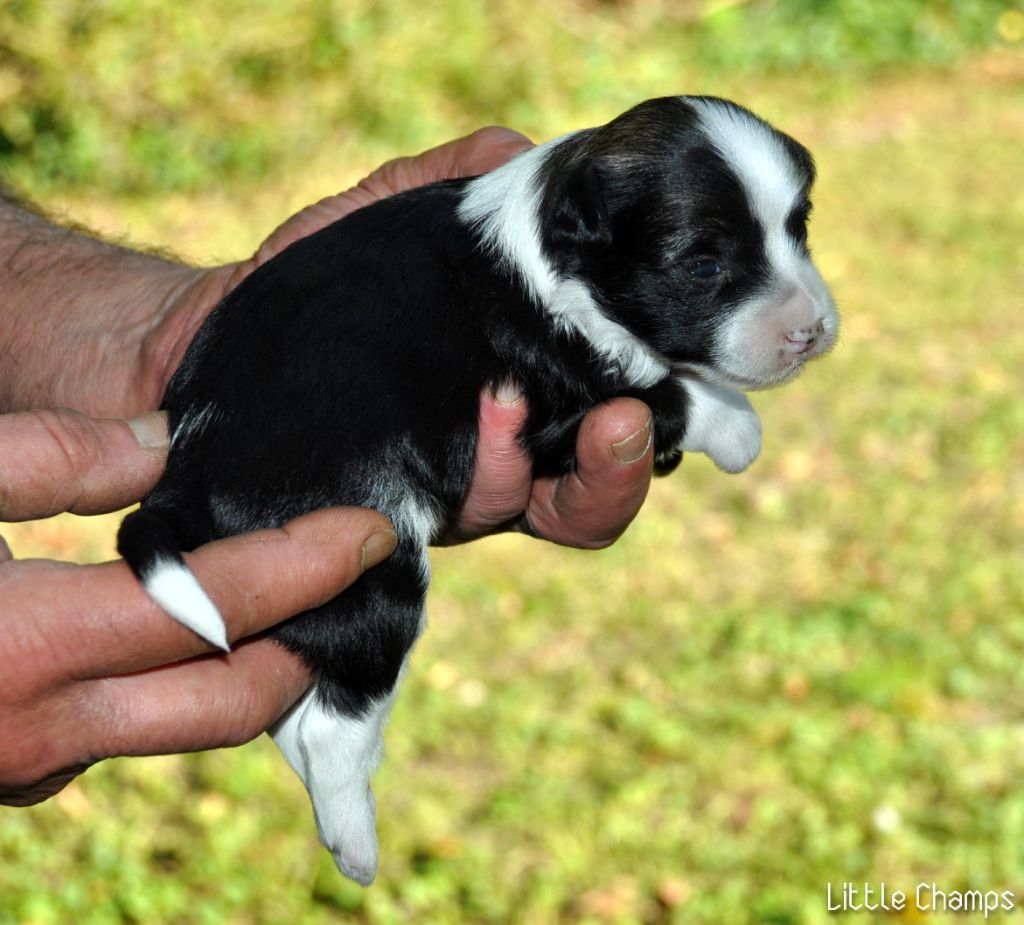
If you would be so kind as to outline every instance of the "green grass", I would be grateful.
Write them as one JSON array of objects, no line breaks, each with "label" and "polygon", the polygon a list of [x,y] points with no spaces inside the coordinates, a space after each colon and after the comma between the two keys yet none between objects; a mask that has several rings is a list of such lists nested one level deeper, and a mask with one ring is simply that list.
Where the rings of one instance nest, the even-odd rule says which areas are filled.
[{"label": "green grass", "polygon": [[512,123],[529,132],[589,123],[645,95],[679,92],[684,85],[758,83],[767,75],[799,75],[820,91],[834,92],[839,82],[908,66],[949,66],[974,49],[1015,45],[1024,29],[1009,0],[624,0],[585,0],[539,4],[529,0],[446,0],[434,3],[309,0],[256,4],[243,0],[175,0],[8,0],[0,6],[0,165],[21,181],[50,190],[88,186],[129,192],[216,189],[229,179],[252,182],[285,161],[296,167],[329,138],[337,154],[389,155],[396,144],[419,149],[428,138],[474,127],[481,118]]},{"label": "green grass", "polygon": [[[748,474],[727,478],[696,457],[659,484],[626,538],[602,553],[580,553],[507,536],[435,553],[428,627],[388,733],[388,757],[376,781],[382,854],[381,879],[367,892],[343,882],[318,844],[303,789],[268,742],[202,755],[107,761],[43,807],[0,812],[0,923],[564,923],[826,923],[825,884],[864,880],[910,891],[921,880],[951,889],[1011,890],[1024,906],[1024,405],[1019,394],[1024,358],[1024,189],[1018,181],[1024,125],[1024,66],[1014,49],[998,49],[937,70],[881,68],[825,75],[812,87],[797,72],[699,78],[684,65],[673,88],[655,50],[627,85],[635,98],[672,89],[729,92],[793,131],[814,150],[821,170],[811,242],[845,316],[837,351],[784,390],[754,395],[767,434],[763,456]],[[278,174],[257,193],[243,185],[202,196],[65,191],[63,201],[79,216],[201,258],[242,256],[288,209],[372,167],[376,146],[342,159],[327,139],[299,178]],[[16,553],[89,559],[110,556],[116,518],[64,519],[9,530]],[[526,127],[541,137],[614,111],[626,90],[594,82],[578,111],[563,100]],[[919,914],[904,920],[951,923],[979,918]],[[544,113],[548,97],[531,85],[525,103]],[[467,119],[490,122],[485,91]]]}]

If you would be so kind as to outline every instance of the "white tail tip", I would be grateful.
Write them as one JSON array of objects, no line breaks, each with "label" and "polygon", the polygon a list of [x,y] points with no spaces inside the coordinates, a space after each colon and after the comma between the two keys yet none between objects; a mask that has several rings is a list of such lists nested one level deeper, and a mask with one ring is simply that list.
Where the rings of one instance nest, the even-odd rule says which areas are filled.
[{"label": "white tail tip", "polygon": [[145,577],[143,584],[147,592],[168,614],[212,645],[226,652],[230,651],[223,618],[194,576],[187,568],[172,560],[164,559],[158,561]]}]

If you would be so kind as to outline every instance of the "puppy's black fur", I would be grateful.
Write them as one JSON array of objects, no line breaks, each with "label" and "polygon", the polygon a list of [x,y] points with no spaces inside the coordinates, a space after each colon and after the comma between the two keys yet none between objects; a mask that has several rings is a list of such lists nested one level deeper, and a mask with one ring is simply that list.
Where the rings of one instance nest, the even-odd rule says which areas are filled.
[{"label": "puppy's black fur", "polygon": [[[427,580],[424,546],[453,524],[472,474],[481,392],[509,381],[521,384],[530,413],[520,436],[538,475],[571,471],[578,427],[587,410],[614,396],[633,395],[652,407],[657,468],[670,471],[684,447],[694,397],[680,371],[705,371],[712,380],[722,352],[722,327],[771,290],[777,266],[749,178],[729,161],[729,149],[709,132],[700,105],[681,97],[647,102],[605,127],[580,132],[532,152],[537,167],[512,178],[506,194],[530,195],[519,215],[544,264],[542,273],[486,230],[486,206],[502,198],[498,179],[482,194],[477,179],[437,183],[375,203],[298,242],[253,273],[217,307],[201,329],[164,395],[172,436],[167,472],[139,510],[124,519],[118,549],[149,588],[160,567],[179,577],[185,569],[179,553],[215,539],[283,523],[305,512],[337,504],[377,507],[397,524],[397,552],[338,597],[276,628],[275,638],[301,655],[316,675],[320,715],[366,724],[391,697],[407,654],[420,631]],[[784,220],[793,260],[807,260],[805,222],[813,165],[803,147],[756,121],[792,174],[792,204]],[[289,755],[313,793],[322,835],[346,874],[368,883],[377,859],[347,822],[330,821],[302,762]],[[605,351],[597,338],[608,328],[627,346]],[[739,121],[756,118],[719,100],[708,102]],[[553,298],[543,287],[553,282],[562,287]]]}]

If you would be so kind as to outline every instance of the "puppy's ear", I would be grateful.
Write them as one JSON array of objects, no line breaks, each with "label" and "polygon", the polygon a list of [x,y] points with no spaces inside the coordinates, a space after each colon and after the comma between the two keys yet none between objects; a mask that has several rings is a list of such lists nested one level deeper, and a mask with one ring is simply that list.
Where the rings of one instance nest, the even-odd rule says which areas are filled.
[{"label": "puppy's ear", "polygon": [[550,216],[550,241],[555,247],[576,250],[601,251],[612,243],[612,235],[606,191],[608,178],[604,169],[595,161],[588,159],[571,171],[556,196]]}]

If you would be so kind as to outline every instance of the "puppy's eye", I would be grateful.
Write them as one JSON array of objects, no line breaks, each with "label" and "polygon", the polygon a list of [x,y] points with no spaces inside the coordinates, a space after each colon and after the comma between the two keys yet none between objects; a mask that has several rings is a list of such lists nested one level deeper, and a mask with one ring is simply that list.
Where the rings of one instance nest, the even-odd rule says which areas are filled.
[{"label": "puppy's eye", "polygon": [[710,279],[716,277],[722,272],[722,268],[718,261],[712,258],[700,258],[690,262],[687,266],[687,271],[693,276],[699,279]]}]

